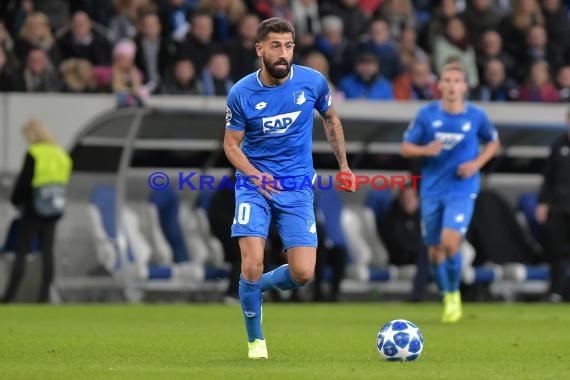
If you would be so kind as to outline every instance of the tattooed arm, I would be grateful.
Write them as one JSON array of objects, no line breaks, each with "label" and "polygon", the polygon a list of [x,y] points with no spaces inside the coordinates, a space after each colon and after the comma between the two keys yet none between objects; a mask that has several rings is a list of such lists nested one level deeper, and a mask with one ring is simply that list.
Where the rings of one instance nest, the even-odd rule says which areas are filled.
[{"label": "tattooed arm", "polygon": [[[338,161],[340,172],[348,173],[352,176],[354,175],[349,167],[346,155],[346,152],[344,135],[340,119],[334,107],[330,107],[327,111],[322,113],[321,115],[327,139]],[[355,191],[356,185],[355,181],[353,181],[349,191]]]}]

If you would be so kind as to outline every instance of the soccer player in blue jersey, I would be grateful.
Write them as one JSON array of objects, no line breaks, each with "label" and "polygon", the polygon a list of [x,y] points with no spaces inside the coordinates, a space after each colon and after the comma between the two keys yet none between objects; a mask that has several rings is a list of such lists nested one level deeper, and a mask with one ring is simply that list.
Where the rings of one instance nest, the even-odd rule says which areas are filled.
[{"label": "soccer player in blue jersey", "polygon": [[[347,162],[342,126],[333,105],[326,79],[318,72],[309,68],[292,64],[295,34],[291,23],[278,18],[271,18],[262,22],[257,30],[256,47],[257,55],[261,58],[262,68],[237,82],[228,94],[224,150],[229,160],[236,169],[237,178],[235,219],[232,228],[232,237],[239,238],[242,259],[239,294],[248,337],[249,359],[269,358],[261,325],[262,292],[270,289],[287,290],[304,286],[314,275],[317,242],[312,183],[315,177],[312,158],[312,137],[314,109],[320,113],[328,139],[342,172],[352,173]],[[263,259],[265,242],[272,216],[274,217],[289,263],[263,275]],[[281,181],[286,176],[288,181]]]},{"label": "soccer player in blue jersey", "polygon": [[[421,108],[405,133],[401,148],[402,155],[408,158],[423,157],[420,190],[423,239],[429,251],[430,271],[443,295],[444,307],[442,322],[451,323],[457,322],[462,316],[461,296],[459,290],[461,276],[462,258],[459,248],[467,230],[472,216],[475,200],[479,190],[479,171],[495,154],[500,145],[497,132],[485,113],[481,108],[463,101],[468,88],[462,66],[449,64],[443,68],[438,85],[442,101],[434,101]],[[484,142],[484,147],[480,150],[480,141]]]}]

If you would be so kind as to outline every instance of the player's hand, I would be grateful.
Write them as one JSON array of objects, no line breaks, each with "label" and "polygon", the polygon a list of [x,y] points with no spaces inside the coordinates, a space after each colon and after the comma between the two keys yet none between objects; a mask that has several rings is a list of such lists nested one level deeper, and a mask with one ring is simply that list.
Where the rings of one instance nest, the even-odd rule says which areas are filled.
[{"label": "player's hand", "polygon": [[438,156],[441,152],[443,148],[443,143],[439,140],[434,140],[424,146],[424,155],[427,156]]},{"label": "player's hand", "polygon": [[480,168],[476,161],[470,161],[462,164],[458,167],[457,174],[463,178],[466,179],[472,176],[479,171]]},{"label": "player's hand", "polygon": [[274,178],[271,174],[267,173],[261,173],[255,177],[258,178],[252,178],[252,182],[257,186],[259,190],[265,197],[270,199],[272,197],[271,194],[279,194],[282,189],[281,184],[276,180]]},{"label": "player's hand", "polygon": [[343,190],[349,192],[355,192],[357,188],[356,176],[354,174],[349,167],[343,167],[340,172],[343,173],[343,177],[348,181],[350,181],[350,187],[344,187]]},{"label": "player's hand", "polygon": [[548,217],[549,210],[549,206],[547,204],[541,203],[539,204],[538,204],[535,210],[535,215],[536,219],[539,224],[544,224],[546,221]]}]

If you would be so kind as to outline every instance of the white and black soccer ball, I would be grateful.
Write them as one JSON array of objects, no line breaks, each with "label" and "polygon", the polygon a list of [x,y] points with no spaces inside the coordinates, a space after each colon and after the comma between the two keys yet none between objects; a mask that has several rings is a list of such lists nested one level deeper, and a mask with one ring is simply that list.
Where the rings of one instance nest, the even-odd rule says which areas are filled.
[{"label": "white and black soccer ball", "polygon": [[412,361],[417,359],[422,352],[424,341],[421,331],[414,323],[399,318],[398,320],[393,320],[387,323],[382,327],[377,336],[377,350],[381,358],[390,361]]}]

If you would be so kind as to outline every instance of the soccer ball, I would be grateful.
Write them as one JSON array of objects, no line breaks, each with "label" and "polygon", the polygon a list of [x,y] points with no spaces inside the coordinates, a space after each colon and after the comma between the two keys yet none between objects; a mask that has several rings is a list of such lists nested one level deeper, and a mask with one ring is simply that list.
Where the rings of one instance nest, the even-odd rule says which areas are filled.
[{"label": "soccer ball", "polygon": [[423,337],[418,327],[414,324],[406,320],[400,319],[390,321],[383,326],[379,332],[377,338],[377,349],[381,358],[390,361],[412,361],[417,359],[420,355],[422,351],[424,342]]}]

